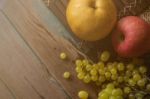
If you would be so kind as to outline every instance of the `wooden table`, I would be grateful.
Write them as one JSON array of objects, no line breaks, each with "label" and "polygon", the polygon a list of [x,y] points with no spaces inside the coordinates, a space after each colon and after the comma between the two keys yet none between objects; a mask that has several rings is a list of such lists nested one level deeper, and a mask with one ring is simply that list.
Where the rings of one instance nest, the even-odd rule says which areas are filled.
[{"label": "wooden table", "polygon": [[[85,84],[77,79],[76,75],[74,62],[81,54],[70,42],[63,38],[64,37],[68,38],[71,42],[76,43],[75,39],[72,39],[72,35],[66,30],[65,26],[66,22],[64,19],[65,18],[64,13],[58,19],[52,14],[56,11],[60,9],[54,9],[54,5],[48,7],[53,8],[53,13],[49,10],[44,4],[42,0],[0,0],[0,99],[78,99],[77,94],[79,90],[85,90],[89,93],[90,97],[89,99],[97,99],[97,95],[99,90],[96,86],[90,84]],[[59,54],[64,51],[68,56],[68,60],[64,61],[59,59]],[[70,71],[71,75],[71,79],[67,80],[62,77],[62,76],[65,71]],[[65,1],[64,5],[66,5],[68,0],[60,0]],[[105,43],[106,48],[108,48],[109,43],[107,44]],[[63,26],[59,20],[61,20],[64,24]],[[65,8],[61,9],[63,13]],[[59,16],[60,13],[54,13]],[[60,6],[59,2],[57,6]],[[100,46],[100,43],[97,44]]]},{"label": "wooden table", "polygon": [[[81,81],[77,80],[75,71],[74,70],[75,66],[74,65],[74,60],[79,57],[78,52],[74,46],[66,40],[55,34],[60,34],[64,36],[69,36],[69,34],[63,26],[52,14],[46,7],[41,0],[0,0],[0,99],[77,99],[77,92],[80,90],[87,90],[90,94],[90,99],[96,99],[97,93],[97,88],[90,85],[84,85]],[[69,58],[66,62],[59,59],[60,52],[66,52]],[[61,75],[66,71],[70,71],[72,76],[70,80],[65,80]]]}]

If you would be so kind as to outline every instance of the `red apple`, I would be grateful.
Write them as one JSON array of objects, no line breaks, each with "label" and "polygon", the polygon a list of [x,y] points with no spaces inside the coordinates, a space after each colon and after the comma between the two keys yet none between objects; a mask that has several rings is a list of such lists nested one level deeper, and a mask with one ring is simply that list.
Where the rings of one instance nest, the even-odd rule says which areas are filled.
[{"label": "red apple", "polygon": [[112,35],[112,42],[114,49],[118,54],[119,56],[127,58],[136,57],[140,56],[148,52],[149,50],[150,52],[150,24],[147,23],[142,19],[136,16],[128,16],[126,17],[125,17],[119,20],[119,22],[118,22],[116,27]]}]

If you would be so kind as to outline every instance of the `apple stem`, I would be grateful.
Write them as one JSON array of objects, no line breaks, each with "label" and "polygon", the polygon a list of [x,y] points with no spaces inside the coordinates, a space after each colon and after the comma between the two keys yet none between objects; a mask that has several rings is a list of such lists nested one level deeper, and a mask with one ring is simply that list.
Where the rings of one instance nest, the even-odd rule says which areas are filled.
[{"label": "apple stem", "polygon": [[125,37],[121,32],[121,34],[119,38],[120,43],[121,42],[124,41]]}]

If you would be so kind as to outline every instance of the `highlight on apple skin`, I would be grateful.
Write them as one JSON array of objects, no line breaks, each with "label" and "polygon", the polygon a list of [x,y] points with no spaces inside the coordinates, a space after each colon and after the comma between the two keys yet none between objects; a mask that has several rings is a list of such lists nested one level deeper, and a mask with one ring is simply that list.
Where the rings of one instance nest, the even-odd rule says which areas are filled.
[{"label": "highlight on apple skin", "polygon": [[135,16],[128,16],[126,17],[125,17],[119,20],[113,33],[112,34],[112,42],[114,49],[118,54],[118,55],[122,57],[127,58],[137,57],[149,52],[150,52],[150,24],[146,23],[144,20],[139,17]]}]

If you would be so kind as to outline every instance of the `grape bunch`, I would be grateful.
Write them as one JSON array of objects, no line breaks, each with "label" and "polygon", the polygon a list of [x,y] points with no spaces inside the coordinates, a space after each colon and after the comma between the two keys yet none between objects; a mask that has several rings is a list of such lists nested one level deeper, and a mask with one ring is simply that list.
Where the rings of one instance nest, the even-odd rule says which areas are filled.
[{"label": "grape bunch", "polygon": [[118,88],[115,88],[114,84],[113,83],[109,83],[106,87],[107,88],[104,88],[100,93],[99,91],[98,98],[99,99],[123,99],[123,93],[122,89]]},{"label": "grape bunch", "polygon": [[[127,63],[120,61],[109,61],[111,55],[110,54],[108,51],[103,51],[100,56],[99,62],[95,63],[94,63],[87,59],[77,59],[75,62],[76,67],[75,70],[77,73],[77,78],[85,83],[94,83],[98,86],[100,86],[102,90],[100,92],[98,96],[99,98],[97,99],[124,99],[124,97],[128,99],[143,99],[143,98],[146,93],[150,93],[150,82],[146,74],[147,74],[147,70],[146,66],[142,65],[138,64],[140,65],[135,64],[132,62]],[[106,98],[100,98],[102,97],[108,97]],[[115,98],[118,97],[120,98]]]}]

